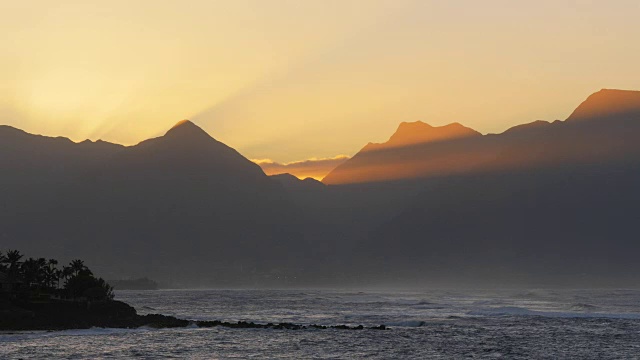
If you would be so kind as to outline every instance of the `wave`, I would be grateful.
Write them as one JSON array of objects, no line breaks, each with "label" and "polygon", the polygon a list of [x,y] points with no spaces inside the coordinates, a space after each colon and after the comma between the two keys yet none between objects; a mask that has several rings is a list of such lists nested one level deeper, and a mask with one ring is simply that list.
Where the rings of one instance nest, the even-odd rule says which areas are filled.
[{"label": "wave", "polygon": [[497,308],[492,308],[480,309],[468,312],[467,314],[473,316],[535,316],[553,318],[600,318],[623,319],[636,319],[640,320],[640,314],[636,313],[619,313],[573,312],[551,311],[540,311],[519,307],[499,307]]},{"label": "wave", "polygon": [[428,322],[417,320],[409,320],[407,321],[391,322],[384,324],[388,326],[403,327],[419,327],[426,326]]},{"label": "wave", "polygon": [[571,310],[577,310],[592,311],[598,308],[597,306],[585,303],[576,303],[578,304],[574,304],[571,306]]},{"label": "wave", "polygon": [[38,338],[65,336],[84,336],[107,335],[127,333],[157,330],[155,329],[146,327],[142,327],[133,329],[119,328],[105,328],[94,327],[87,329],[79,329],[57,330],[54,331],[46,330],[9,331],[0,333],[0,342],[7,340],[13,341],[18,340],[24,340]]},{"label": "wave", "polygon": [[429,301],[423,300],[419,301],[414,305],[436,305],[438,304]]}]

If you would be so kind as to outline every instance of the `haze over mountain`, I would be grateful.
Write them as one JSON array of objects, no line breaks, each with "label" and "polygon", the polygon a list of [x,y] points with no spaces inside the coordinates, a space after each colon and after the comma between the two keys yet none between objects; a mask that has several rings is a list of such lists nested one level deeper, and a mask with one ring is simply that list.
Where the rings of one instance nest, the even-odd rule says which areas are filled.
[{"label": "haze over mountain", "polygon": [[[322,181],[328,185],[384,181],[419,177],[425,174],[448,173],[460,170],[463,166],[460,162],[467,162],[468,155],[465,149],[458,153],[447,150],[451,147],[450,142],[456,142],[464,139],[478,137],[482,134],[456,123],[440,127],[434,127],[419,121],[412,123],[401,123],[397,130],[386,143],[379,144],[369,143],[358,153],[350,159],[329,173]],[[427,145],[434,145],[427,149],[422,148]],[[445,150],[444,156],[440,155]],[[438,156],[437,160],[432,158]]]},{"label": "haze over mountain", "polygon": [[516,127],[498,135],[490,135],[438,144],[425,144],[374,155],[386,166],[387,156],[415,156],[412,161],[438,161],[467,150],[468,162],[455,161],[460,168],[446,174],[421,172],[416,180],[425,186],[405,210],[379,227],[360,246],[361,264],[374,264],[380,276],[389,279],[430,278],[484,282],[491,278],[496,284],[506,280],[541,284],[560,283],[585,286],[639,283],[636,274],[640,267],[633,256],[640,248],[633,218],[640,200],[640,114],[640,91],[603,90],[591,96],[564,122],[536,122]]},{"label": "haze over mountain", "polygon": [[[109,148],[87,155],[79,144],[41,137],[40,147],[52,142],[74,149],[85,162],[78,161],[64,152],[41,151],[47,158],[40,160],[52,163],[54,169],[62,169],[70,174],[58,181],[43,180],[39,182],[28,179],[34,174],[39,178],[46,173],[20,172],[16,184],[35,183],[28,191],[16,193],[9,186],[3,195],[12,197],[4,211],[5,227],[3,243],[7,246],[19,246],[29,251],[50,252],[61,257],[84,257],[106,272],[116,271],[121,274],[136,273],[188,281],[206,273],[209,279],[232,278],[228,273],[238,270],[256,271],[264,260],[285,250],[295,253],[302,243],[288,244],[290,240],[300,237],[295,228],[282,226],[284,219],[295,222],[297,217],[282,188],[267,177],[258,166],[227,146],[217,141],[192,123],[187,121],[178,123],[163,136],[129,147]],[[12,156],[15,163],[41,165],[28,157],[34,154],[26,147],[15,147]],[[29,134],[17,134],[16,143],[33,140]],[[279,266],[284,267],[293,262],[280,261]]]},{"label": "haze over mountain", "polygon": [[162,136],[128,147],[98,141],[74,143],[66,139],[32,135],[7,126],[0,127],[1,203],[2,246],[63,259],[82,258],[107,277],[147,276],[176,285],[190,286],[354,284],[403,283],[476,283],[638,285],[640,265],[634,258],[640,248],[634,223],[640,196],[640,91],[601,90],[584,101],[566,121],[538,122],[516,126],[498,135],[483,135],[458,123],[436,128],[420,122],[401,124],[395,134],[384,144],[369,144],[326,177],[323,184],[312,179],[300,180],[290,175],[266,176],[260,167],[187,120],[179,123]]},{"label": "haze over mountain", "polygon": [[589,96],[586,100],[577,107],[567,120],[585,120],[603,118],[632,118],[640,116],[640,91],[624,91],[612,89],[602,89],[602,90]]},{"label": "haze over mountain", "polygon": [[340,155],[330,158],[314,158],[301,161],[297,161],[283,164],[275,162],[269,159],[260,159],[252,160],[260,166],[267,175],[291,174],[301,179],[310,178],[320,180],[324,177],[337,166],[345,162],[349,157],[345,155]]},{"label": "haze over mountain", "polygon": [[[628,151],[635,152],[633,142],[625,142],[617,136],[625,138],[636,136],[633,132],[626,133],[625,126],[636,127],[635,119],[640,115],[640,91],[602,90],[592,95],[576,109],[566,122],[557,121],[553,123],[539,121],[514,127],[498,135],[484,135],[456,123],[441,127],[433,127],[423,123],[402,123],[388,142],[381,144],[369,144],[350,159],[335,169],[324,178],[323,182],[330,185],[435,177],[512,169],[529,166],[544,166],[566,162],[573,163],[587,163],[597,161],[612,161],[625,157]],[[607,119],[609,124],[603,123]]]}]

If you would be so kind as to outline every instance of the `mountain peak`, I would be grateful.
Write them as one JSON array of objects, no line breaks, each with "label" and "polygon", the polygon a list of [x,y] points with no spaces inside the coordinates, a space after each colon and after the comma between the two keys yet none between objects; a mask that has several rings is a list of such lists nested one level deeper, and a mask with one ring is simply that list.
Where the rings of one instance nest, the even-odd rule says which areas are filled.
[{"label": "mountain peak", "polygon": [[448,140],[478,135],[482,135],[474,130],[466,127],[456,122],[443,126],[435,127],[421,121],[414,122],[402,122],[396,131],[391,137],[387,143],[389,145],[401,146],[439,141]]},{"label": "mountain peak", "polygon": [[603,117],[636,116],[640,116],[640,91],[609,89],[603,89],[591,95],[582,103],[577,107],[567,120],[580,120]]},{"label": "mountain peak", "polygon": [[170,129],[173,129],[184,126],[193,126],[198,127],[193,122],[187,119],[184,119],[179,121]]},{"label": "mountain peak", "polygon": [[165,135],[167,137],[203,137],[201,136],[211,137],[204,130],[195,124],[191,121],[186,119],[180,121],[173,126]]}]

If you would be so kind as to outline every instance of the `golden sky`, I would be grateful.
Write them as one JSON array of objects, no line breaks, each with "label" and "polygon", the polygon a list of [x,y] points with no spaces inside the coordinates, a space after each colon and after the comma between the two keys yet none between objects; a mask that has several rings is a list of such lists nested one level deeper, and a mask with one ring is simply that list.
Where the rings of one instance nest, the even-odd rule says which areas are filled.
[{"label": "golden sky", "polygon": [[267,175],[274,175],[287,173],[295,176],[301,179],[310,178],[320,181],[330,172],[338,166],[347,161],[349,157],[345,155],[339,155],[332,158],[324,158],[320,159],[316,158],[310,158],[303,161],[296,161],[282,164],[269,159],[251,159],[260,166]]},{"label": "golden sky", "polygon": [[338,0],[116,1],[0,1],[0,122],[34,133],[69,137],[77,141],[90,137],[129,145],[163,133],[180,119],[189,118],[219,140],[235,148],[250,159],[271,159],[282,164],[312,158],[330,159],[340,154],[352,155],[369,142],[385,142],[400,122],[421,120],[436,126],[458,122],[484,133],[502,131],[511,126],[539,119],[565,119],[586,96],[602,88],[640,89],[640,1],[520,1]]}]

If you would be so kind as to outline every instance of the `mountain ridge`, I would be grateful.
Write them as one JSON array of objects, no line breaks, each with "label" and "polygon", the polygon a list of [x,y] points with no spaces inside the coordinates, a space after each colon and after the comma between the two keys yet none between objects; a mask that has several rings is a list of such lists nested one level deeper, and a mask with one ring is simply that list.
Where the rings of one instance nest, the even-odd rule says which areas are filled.
[{"label": "mountain ridge", "polygon": [[452,123],[442,126],[435,126],[419,121],[414,122],[402,122],[398,127],[396,131],[387,142],[380,145],[399,146],[438,141],[442,141],[471,136],[481,135],[480,133],[457,122]]},{"label": "mountain ridge", "polygon": [[[499,134],[484,135],[458,124],[458,129],[464,128],[466,132],[458,133],[462,136],[444,137],[432,142],[416,129],[428,132],[438,128],[421,122],[401,124],[399,129],[403,129],[403,134],[413,134],[411,139],[426,139],[422,142],[412,141],[388,145],[389,142],[381,144],[369,144],[350,159],[333,170],[322,180],[325,184],[334,185],[368,182],[392,181],[413,178],[423,178],[480,171],[484,169],[509,166],[516,167],[527,160],[537,162],[556,162],[550,150],[542,147],[530,149],[535,151],[528,154],[524,144],[528,142],[533,146],[537,143],[548,142],[558,136],[567,136],[564,143],[555,143],[554,148],[561,158],[566,155],[566,160],[581,158],[580,151],[597,156],[592,148],[571,149],[572,144],[577,144],[564,129],[572,129],[587,137],[606,136],[616,129],[607,129],[607,122],[594,123],[590,120],[601,120],[606,118],[613,128],[623,131],[621,122],[640,118],[640,91],[616,90],[607,89],[594,93],[578,106],[567,120],[550,122],[540,120],[531,123],[516,125]],[[599,127],[599,134],[589,129]],[[603,154],[610,152],[603,150]],[[604,141],[616,141],[612,139]]]},{"label": "mountain ridge", "polygon": [[608,116],[608,117],[619,116],[623,116],[626,114],[640,114],[640,91],[630,90],[608,89],[604,89],[592,94],[576,108],[566,120],[567,121],[586,120],[594,118]]},{"label": "mountain ridge", "polygon": [[[502,134],[469,136],[358,153],[353,159],[366,161],[354,170],[366,172],[363,182],[328,186],[288,175],[270,177],[234,149],[214,139],[195,124],[183,122],[161,136],[133,146],[112,148],[97,141],[79,144],[7,130],[6,134],[17,134],[14,142],[2,141],[0,147],[9,148],[0,159],[3,175],[0,179],[0,241],[4,246],[21,248],[35,254],[45,253],[67,260],[83,257],[106,277],[147,276],[187,286],[228,286],[254,284],[368,284],[413,279],[420,281],[472,277],[484,281],[505,279],[522,285],[524,280],[555,281],[559,273],[572,281],[584,277],[610,279],[640,272],[640,266],[633,255],[640,250],[635,234],[635,210],[640,200],[640,117],[614,114],[582,121],[535,122],[514,127]],[[371,181],[373,175],[400,175],[392,180]],[[393,167],[376,167],[381,159]],[[455,124],[456,134],[468,131]],[[413,124],[430,131],[437,127]],[[403,130],[413,130],[406,123]]]}]

